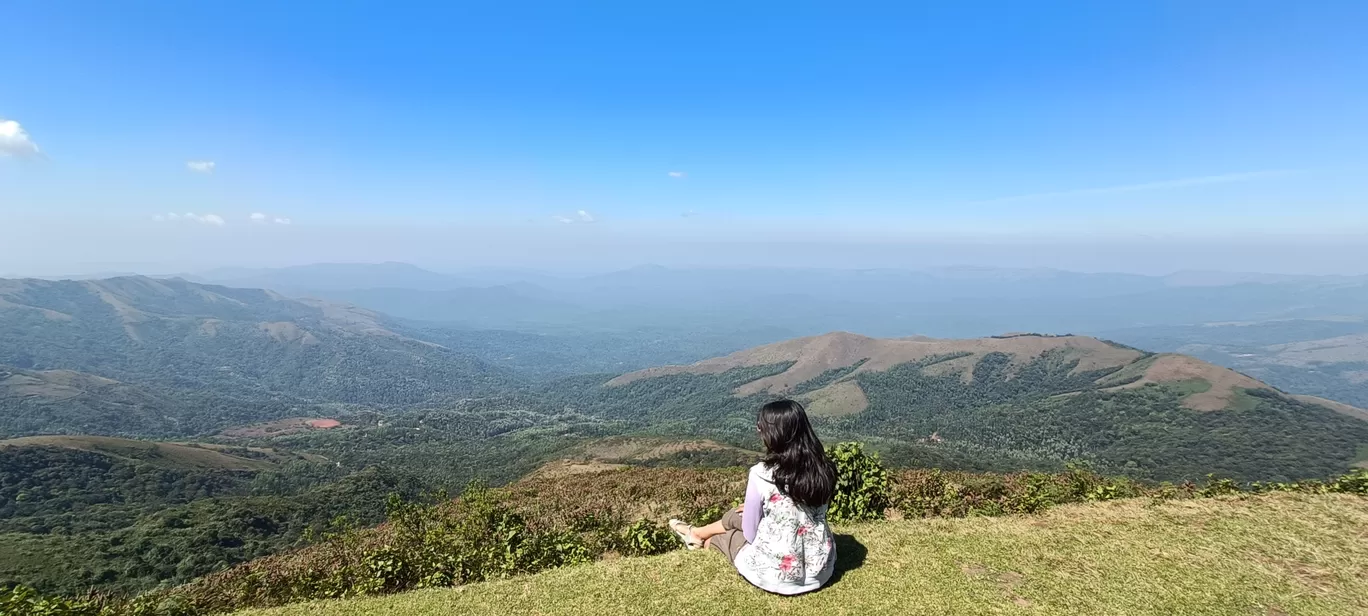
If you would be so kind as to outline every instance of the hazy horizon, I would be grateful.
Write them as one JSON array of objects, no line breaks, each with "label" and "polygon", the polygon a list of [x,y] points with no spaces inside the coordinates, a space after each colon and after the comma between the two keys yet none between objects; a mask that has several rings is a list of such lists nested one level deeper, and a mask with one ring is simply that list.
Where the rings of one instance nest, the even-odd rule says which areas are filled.
[{"label": "hazy horizon", "polygon": [[[111,258],[111,251],[79,236],[0,233],[0,277],[46,277],[117,272],[156,275],[199,272],[221,268],[277,268],[328,263],[407,263],[440,273],[482,269],[515,269],[566,275],[602,273],[649,265],[677,268],[744,269],[748,268],[887,269],[921,270],[954,267],[1061,270],[1069,272],[1131,274],[1158,276],[1191,271],[1287,275],[1368,275],[1368,243],[1353,237],[1283,237],[1258,241],[1245,238],[1186,240],[1007,238],[956,239],[933,238],[920,242],[815,241],[678,241],[667,243],[648,237],[505,237],[475,233],[460,242],[439,239],[449,231],[429,229],[397,231],[389,237],[372,229],[300,229],[283,244],[219,233],[141,241],[128,235],[124,259]],[[536,250],[525,249],[527,241],[536,245]]]}]

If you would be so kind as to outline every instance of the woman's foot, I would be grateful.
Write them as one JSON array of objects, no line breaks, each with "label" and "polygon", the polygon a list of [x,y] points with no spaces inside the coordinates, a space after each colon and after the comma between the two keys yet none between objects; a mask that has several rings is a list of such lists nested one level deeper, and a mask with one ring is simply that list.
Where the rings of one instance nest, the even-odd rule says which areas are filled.
[{"label": "woman's foot", "polygon": [[685,545],[687,550],[697,550],[704,548],[704,542],[696,537],[692,526],[678,519],[670,519],[668,526]]}]

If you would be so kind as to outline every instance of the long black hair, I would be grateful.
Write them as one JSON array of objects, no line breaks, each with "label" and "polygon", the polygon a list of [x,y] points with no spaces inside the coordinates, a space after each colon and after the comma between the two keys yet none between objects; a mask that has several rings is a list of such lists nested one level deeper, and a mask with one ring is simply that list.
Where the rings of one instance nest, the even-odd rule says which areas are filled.
[{"label": "long black hair", "polygon": [[802,405],[792,400],[779,400],[765,405],[760,409],[757,427],[766,449],[765,465],[771,469],[774,481],[780,492],[803,506],[818,507],[830,503],[835,488],[835,471],[825,452],[824,447],[814,432]]}]

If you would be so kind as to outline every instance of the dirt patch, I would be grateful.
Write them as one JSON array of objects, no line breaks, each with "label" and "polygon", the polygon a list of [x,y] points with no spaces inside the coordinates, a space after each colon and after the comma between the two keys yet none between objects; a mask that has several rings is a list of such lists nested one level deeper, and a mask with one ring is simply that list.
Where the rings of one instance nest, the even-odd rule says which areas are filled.
[{"label": "dirt patch", "polygon": [[1034,603],[1017,593],[1017,587],[1026,580],[1022,574],[1010,571],[1004,572],[995,572],[980,564],[974,563],[962,564],[960,569],[966,576],[977,579],[993,580],[1012,603],[1020,607],[1029,607]]},{"label": "dirt patch", "polygon": [[227,429],[220,432],[221,436],[233,438],[266,438],[280,436],[321,429],[334,429],[343,427],[340,421],[329,418],[318,418],[297,417]]}]

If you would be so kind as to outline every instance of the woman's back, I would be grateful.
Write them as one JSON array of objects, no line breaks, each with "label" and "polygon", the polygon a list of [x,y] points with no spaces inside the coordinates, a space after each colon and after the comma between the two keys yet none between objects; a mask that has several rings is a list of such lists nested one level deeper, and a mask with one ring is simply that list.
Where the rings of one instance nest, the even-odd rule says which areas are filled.
[{"label": "woman's back", "polygon": [[808,507],[783,494],[774,483],[772,469],[761,463],[751,467],[749,481],[759,491],[763,506],[763,513],[753,542],[742,549],[736,559],[737,570],[753,584],[765,590],[781,594],[796,594],[817,589],[829,579],[835,563],[834,539],[826,518],[828,506]]}]

